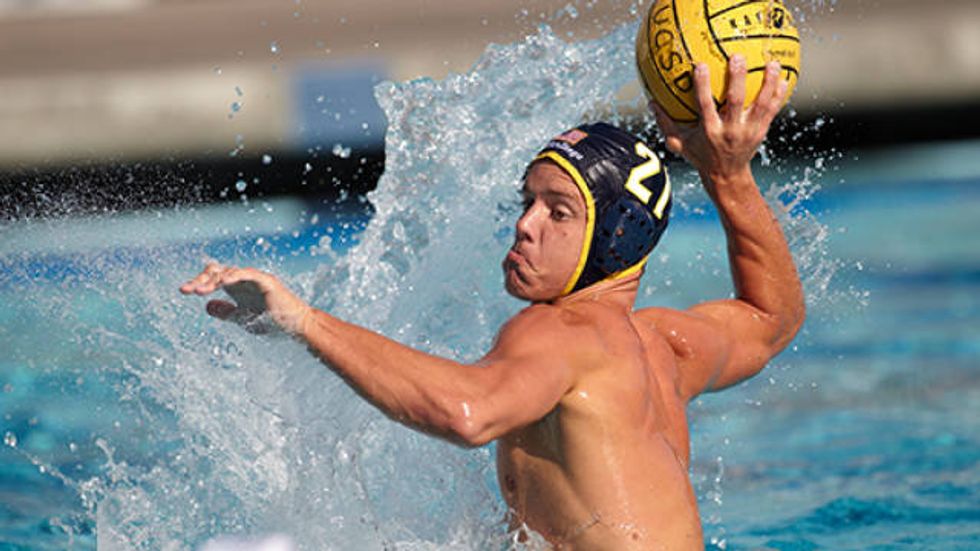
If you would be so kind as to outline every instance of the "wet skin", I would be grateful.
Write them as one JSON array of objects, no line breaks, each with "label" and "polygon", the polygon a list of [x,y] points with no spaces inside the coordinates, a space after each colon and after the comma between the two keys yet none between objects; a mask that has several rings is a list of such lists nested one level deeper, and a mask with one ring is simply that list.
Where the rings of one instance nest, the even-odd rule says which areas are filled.
[{"label": "wet skin", "polygon": [[[637,277],[599,284],[570,296],[544,301],[561,293],[578,261],[586,226],[585,201],[569,175],[548,160],[532,165],[522,192],[525,209],[515,228],[515,243],[503,262],[507,291],[520,298],[538,302],[509,323],[487,361],[493,362],[496,354],[508,354],[507,340],[533,338],[555,343],[552,353],[565,367],[570,385],[555,407],[540,421],[499,438],[497,450],[498,477],[503,494],[510,507],[512,528],[527,525],[554,543],[594,549],[650,548],[652,542],[669,543],[671,549],[699,545],[701,533],[694,495],[687,478],[689,456],[684,403],[675,385],[677,370],[672,351],[666,341],[631,312],[638,284]],[[514,324],[527,325],[520,334],[512,334]],[[535,377],[534,366],[528,366],[529,377]]]},{"label": "wet skin", "polygon": [[550,413],[540,421],[499,438],[497,450],[498,476],[502,492],[511,509],[513,528],[525,524],[563,548],[600,549],[682,549],[701,548],[701,533],[694,494],[688,480],[689,448],[684,399],[678,389],[678,369],[673,352],[666,340],[630,309],[630,296],[635,294],[635,278],[576,294],[556,304],[538,307],[553,311],[539,316],[565,345],[553,350],[566,361],[574,382]]},{"label": "wet skin", "polygon": [[634,310],[639,276],[602,282],[567,296],[559,296],[575,268],[585,230],[584,200],[566,173],[548,161],[534,164],[524,185],[525,210],[516,226],[515,243],[503,262],[507,291],[532,303],[503,326],[491,351],[472,365],[426,354],[308,306],[272,275],[252,269],[211,265],[180,289],[185,294],[207,295],[223,287],[235,301],[213,300],[208,303],[209,314],[241,323],[252,330],[265,330],[271,324],[295,335],[367,400],[396,421],[467,447],[497,441],[499,483],[510,508],[512,527],[536,530],[556,549],[704,549],[695,497],[688,479],[689,437],[685,407],[698,394],[725,388],[753,376],[794,337],[803,321],[804,309],[799,279],[780,227],[756,187],[749,164],[782,102],[785,87],[778,82],[779,66],[770,66],[757,101],[744,110],[745,61],[735,56],[730,64],[727,106],[716,110],[705,66],[694,71],[702,122],[681,128],[653,106],[668,147],[696,166],[708,195],[717,207],[726,235],[736,298],[702,303],[685,310],[658,308]]}]

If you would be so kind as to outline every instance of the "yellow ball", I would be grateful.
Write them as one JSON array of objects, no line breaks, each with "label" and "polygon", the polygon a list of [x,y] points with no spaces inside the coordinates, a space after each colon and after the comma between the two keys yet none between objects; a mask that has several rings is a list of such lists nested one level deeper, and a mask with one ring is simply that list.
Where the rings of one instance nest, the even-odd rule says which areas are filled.
[{"label": "yellow ball", "polygon": [[710,69],[713,98],[719,107],[724,104],[727,81],[727,63],[732,54],[744,55],[747,63],[746,106],[754,101],[762,85],[766,61],[777,60],[782,66],[782,77],[788,81],[787,101],[797,82],[800,68],[800,47],[799,34],[790,12],[780,0],[655,0],[643,22],[637,37],[636,56],[639,73],[647,93],[674,119],[680,122],[694,122],[698,120],[697,104],[694,92],[693,67],[696,62],[705,62]]}]

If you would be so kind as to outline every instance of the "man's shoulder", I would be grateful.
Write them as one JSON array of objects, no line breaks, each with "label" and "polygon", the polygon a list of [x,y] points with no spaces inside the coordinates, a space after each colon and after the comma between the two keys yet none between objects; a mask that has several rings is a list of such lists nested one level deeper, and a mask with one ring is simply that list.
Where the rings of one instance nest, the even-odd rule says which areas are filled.
[{"label": "man's shoulder", "polygon": [[670,332],[678,323],[682,323],[691,319],[693,314],[690,311],[664,307],[647,307],[634,311],[634,317],[651,330],[662,335],[667,336]]},{"label": "man's shoulder", "polygon": [[527,306],[511,318],[502,326],[498,334],[498,341],[533,340],[547,346],[555,346],[587,343],[596,332],[597,321],[586,313],[579,310],[543,303]]}]

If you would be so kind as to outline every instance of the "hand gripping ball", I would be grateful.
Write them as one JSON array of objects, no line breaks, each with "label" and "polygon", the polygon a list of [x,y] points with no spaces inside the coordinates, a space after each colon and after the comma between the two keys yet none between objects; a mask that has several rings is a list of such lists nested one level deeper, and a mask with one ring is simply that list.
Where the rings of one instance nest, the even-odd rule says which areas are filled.
[{"label": "hand gripping ball", "polygon": [[655,0],[640,27],[636,44],[636,59],[641,79],[648,94],[675,120],[681,122],[694,122],[698,120],[697,102],[694,93],[693,67],[696,62],[704,62],[709,66],[714,100],[719,107],[724,104],[728,58],[741,53],[746,59],[747,73],[746,88],[746,106],[754,101],[762,85],[766,62],[776,59],[782,66],[782,77],[788,81],[787,100],[797,83],[800,67],[800,40],[791,13],[780,0]]}]

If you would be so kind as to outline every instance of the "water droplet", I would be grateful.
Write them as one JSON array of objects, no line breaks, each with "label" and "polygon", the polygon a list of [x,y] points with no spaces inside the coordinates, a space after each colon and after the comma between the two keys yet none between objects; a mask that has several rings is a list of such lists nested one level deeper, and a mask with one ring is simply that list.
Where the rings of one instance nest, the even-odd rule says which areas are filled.
[{"label": "water droplet", "polygon": [[220,66],[216,66],[213,68],[213,72],[217,75],[221,75],[222,73],[222,69]]},{"label": "water droplet", "polygon": [[8,446],[12,447],[16,447],[18,442],[16,435],[9,431],[4,434],[4,443]]},{"label": "water droplet", "polygon": [[237,181],[235,185],[235,189],[239,192],[243,192],[246,190],[247,186],[247,182],[245,182],[245,181],[241,179]]},{"label": "water droplet", "polygon": [[76,443],[72,442],[71,441],[68,445],[69,451],[73,452],[73,453],[77,451],[78,447]]},{"label": "water droplet", "polygon": [[302,173],[306,174],[310,173],[313,169],[312,165],[308,162],[304,164],[304,172]]},{"label": "water droplet", "polygon": [[267,154],[263,154],[262,159],[262,163],[265,165],[269,165],[272,163],[273,159],[271,155]]},{"label": "water droplet", "polygon": [[272,41],[270,44],[270,52],[274,54],[278,54],[280,50],[279,46],[277,42],[278,41]]},{"label": "water droplet", "polygon": [[242,97],[243,95],[243,91],[240,86],[235,86],[235,91],[237,95],[237,96]]},{"label": "water droplet", "polygon": [[346,159],[350,157],[351,153],[351,147],[345,147],[341,144],[338,143],[333,146],[332,152],[335,156]]}]

